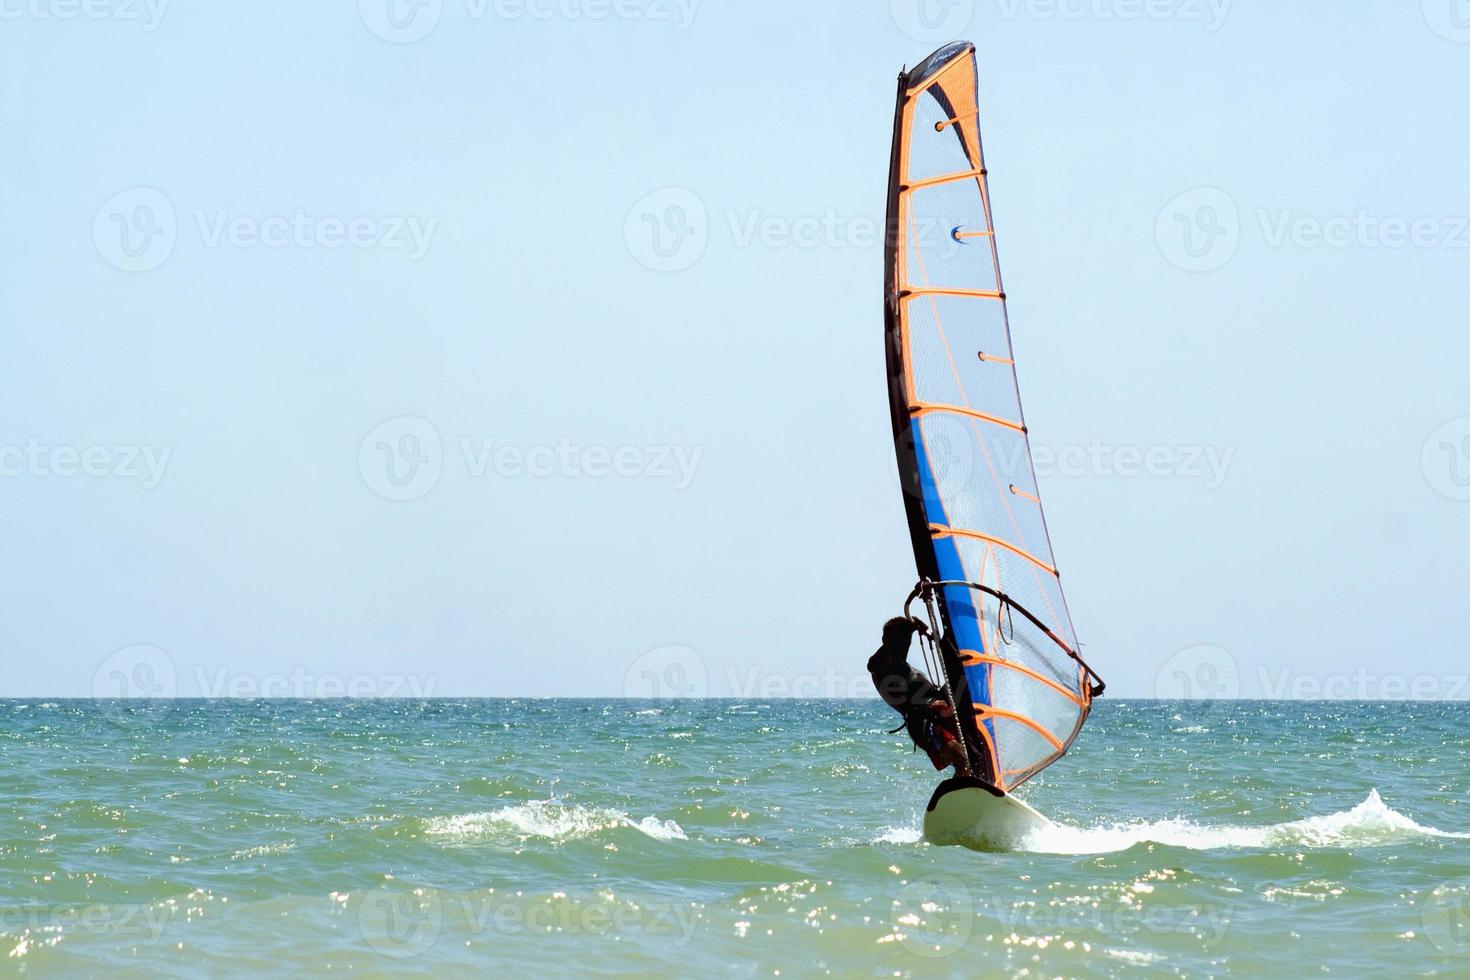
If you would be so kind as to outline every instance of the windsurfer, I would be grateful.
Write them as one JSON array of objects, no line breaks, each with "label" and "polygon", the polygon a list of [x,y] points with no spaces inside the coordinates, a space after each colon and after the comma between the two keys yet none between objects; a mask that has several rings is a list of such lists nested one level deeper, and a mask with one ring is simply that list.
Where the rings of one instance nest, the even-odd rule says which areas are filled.
[{"label": "windsurfer", "polygon": [[883,644],[869,659],[867,666],[880,697],[903,716],[905,728],[916,745],[924,749],[937,771],[954,765],[958,776],[972,776],[963,746],[956,732],[956,726],[945,689],[935,686],[928,677],[908,664],[907,659],[913,633],[920,628],[919,621],[910,618],[898,617],[885,622],[882,632]]}]

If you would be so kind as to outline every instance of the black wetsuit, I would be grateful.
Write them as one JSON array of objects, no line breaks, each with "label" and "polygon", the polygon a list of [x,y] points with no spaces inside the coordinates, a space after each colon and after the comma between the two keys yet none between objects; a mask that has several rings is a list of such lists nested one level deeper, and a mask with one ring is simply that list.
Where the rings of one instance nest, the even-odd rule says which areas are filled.
[{"label": "black wetsuit", "polygon": [[907,654],[912,636],[904,636],[901,641],[886,641],[869,659],[867,666],[874,684],[881,698],[903,716],[906,729],[916,745],[929,748],[933,739],[933,724],[938,718],[936,712],[928,706],[931,701],[947,699],[944,690],[936,686],[922,673],[907,663]]},{"label": "black wetsuit", "polygon": [[[947,701],[947,689],[936,686],[928,677],[908,664],[907,659],[912,635],[905,635],[900,639],[886,640],[868,661],[867,667],[880,697],[903,716],[907,732],[916,745],[930,751],[942,748],[945,740],[937,731],[936,725],[955,733],[956,725],[928,706],[933,700]],[[968,732],[963,735],[974,773],[984,779],[991,782],[988,754]]]}]

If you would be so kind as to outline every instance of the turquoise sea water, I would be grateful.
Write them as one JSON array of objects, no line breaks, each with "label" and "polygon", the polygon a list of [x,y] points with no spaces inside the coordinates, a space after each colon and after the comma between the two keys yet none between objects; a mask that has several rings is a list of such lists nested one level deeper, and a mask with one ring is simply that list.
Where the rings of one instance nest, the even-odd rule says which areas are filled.
[{"label": "turquoise sea water", "polygon": [[1157,976],[1470,973],[1470,808],[1465,807],[1470,704],[1102,701],[1073,752],[1020,794],[1062,825],[1011,854],[982,853],[921,842],[920,817],[936,776],[889,728],[893,714],[874,701],[441,701],[191,702],[0,701],[0,973],[172,975],[298,973],[445,975],[471,969],[547,977],[630,971],[734,976],[881,975]]}]

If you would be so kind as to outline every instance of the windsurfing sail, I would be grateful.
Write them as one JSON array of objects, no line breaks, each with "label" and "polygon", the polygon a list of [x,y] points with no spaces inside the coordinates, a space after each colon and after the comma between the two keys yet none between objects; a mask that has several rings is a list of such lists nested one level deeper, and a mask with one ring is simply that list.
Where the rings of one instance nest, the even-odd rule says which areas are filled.
[{"label": "windsurfing sail", "polygon": [[923,594],[936,606],[946,638],[945,667],[959,718],[978,767],[999,789],[1012,790],[1066,753],[1103,685],[1081,660],[1044,519],[1017,383],[980,132],[975,46],[958,41],[942,48],[899,78],[888,200],[885,334],[892,420],[908,519]]}]

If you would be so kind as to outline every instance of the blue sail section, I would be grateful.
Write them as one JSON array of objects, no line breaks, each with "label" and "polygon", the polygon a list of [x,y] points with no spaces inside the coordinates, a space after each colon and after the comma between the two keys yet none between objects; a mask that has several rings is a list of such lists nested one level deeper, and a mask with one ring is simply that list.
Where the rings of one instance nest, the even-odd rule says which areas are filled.
[{"label": "blue sail section", "polygon": [[[961,650],[985,651],[978,615],[970,588],[950,586],[942,591],[951,631],[950,640]],[[920,426],[912,423],[911,428],[924,504],[924,510],[931,523],[949,525],[945,507],[938,490],[929,456]],[[965,569],[954,540],[949,537],[931,538],[941,580],[966,581]],[[972,703],[991,706],[990,664],[979,663],[963,668]],[[996,737],[994,722],[987,719],[984,724],[993,744]]]}]

